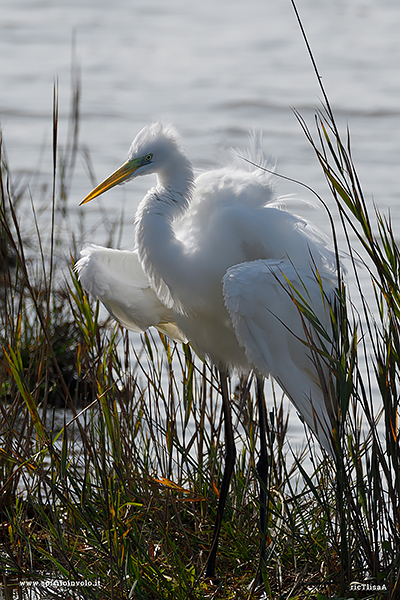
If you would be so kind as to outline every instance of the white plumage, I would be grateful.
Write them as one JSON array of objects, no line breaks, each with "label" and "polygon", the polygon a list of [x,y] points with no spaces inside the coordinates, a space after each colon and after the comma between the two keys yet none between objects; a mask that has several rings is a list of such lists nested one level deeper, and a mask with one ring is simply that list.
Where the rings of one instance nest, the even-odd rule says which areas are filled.
[{"label": "white plumage", "polygon": [[96,298],[99,298],[110,314],[120,323],[129,330],[140,333],[152,326],[157,327],[161,332],[178,341],[187,342],[186,338],[176,325],[174,312],[162,304],[151,287],[148,279],[141,266],[136,252],[115,250],[94,245],[87,245],[81,252],[81,257],[76,266],[83,288]]},{"label": "white plumage", "polygon": [[[250,363],[262,374],[270,373],[286,393],[304,419],[315,433],[323,447],[331,453],[330,428],[319,376],[315,363],[320,365],[321,371],[327,385],[329,375],[317,351],[312,351],[306,343],[315,344],[318,348],[318,337],[305,316],[301,317],[295,301],[306,310],[310,309],[319,322],[328,329],[329,310],[327,299],[322,293],[320,283],[309,269],[297,269],[287,260],[259,260],[249,263],[244,263],[230,268],[223,279],[223,291],[227,307],[239,343],[246,348],[246,354]],[[334,286],[330,273],[323,275],[322,282],[324,290],[330,292]]]},{"label": "white plumage", "polygon": [[[171,126],[156,123],[143,129],[134,140],[126,163],[89,194],[83,204],[117,184],[147,173],[157,173],[157,185],[148,191],[137,210],[135,226],[136,249],[132,253],[92,246],[85,247],[76,266],[83,287],[100,300],[116,320],[129,329],[140,332],[152,325],[176,340],[189,340],[199,353],[206,354],[220,367],[237,368],[245,371],[255,368],[262,376],[272,375],[288,395],[325,448],[331,452],[330,436],[331,426],[313,355],[306,342],[305,326],[310,329],[310,323],[301,318],[293,298],[299,293],[318,317],[323,327],[329,332],[329,311],[325,301],[333,299],[335,283],[335,258],[323,235],[306,221],[282,208],[275,194],[271,176],[264,170],[236,158],[224,167],[203,173],[195,179],[192,166],[182,149],[177,134]],[[263,166],[265,162],[259,138],[254,138],[251,160]],[[328,377],[328,371],[324,366],[321,371]]]}]

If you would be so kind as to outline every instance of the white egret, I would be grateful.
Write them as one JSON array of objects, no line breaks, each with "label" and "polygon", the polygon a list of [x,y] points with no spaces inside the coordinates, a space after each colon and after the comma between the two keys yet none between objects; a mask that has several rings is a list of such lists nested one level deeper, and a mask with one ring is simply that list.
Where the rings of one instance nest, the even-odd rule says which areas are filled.
[{"label": "white egret", "polygon": [[[149,190],[139,205],[135,221],[136,249],[130,252],[91,246],[85,248],[76,266],[83,287],[102,302],[112,316],[130,330],[143,331],[152,325],[175,340],[188,340],[200,354],[209,356],[220,370],[226,442],[226,459],[212,547],[206,573],[213,578],[220,523],[235,459],[235,450],[227,383],[229,369],[256,370],[261,443],[258,469],[262,482],[267,483],[267,452],[265,440],[265,404],[262,394],[262,376],[272,375],[286,393],[325,449],[331,453],[331,425],[320,381],[324,367],[318,366],[306,338],[313,335],[294,301],[297,289],[328,331],[329,311],[325,306],[326,299],[333,299],[336,272],[335,257],[322,234],[306,221],[284,209],[276,197],[271,174],[233,156],[229,165],[194,176],[192,165],[181,147],[178,135],[171,125],[155,123],[142,129],[133,141],[126,162],[87,196],[81,205],[113,187],[141,175],[156,173],[157,185]],[[260,141],[254,137],[253,152],[247,156],[261,166],[266,164]],[[265,543],[265,497],[261,492],[261,504],[262,556]]]}]

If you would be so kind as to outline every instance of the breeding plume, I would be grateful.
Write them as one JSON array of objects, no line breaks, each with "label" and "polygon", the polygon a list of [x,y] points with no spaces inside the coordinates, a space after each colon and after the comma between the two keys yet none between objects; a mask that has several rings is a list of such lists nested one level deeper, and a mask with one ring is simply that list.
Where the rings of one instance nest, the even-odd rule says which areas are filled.
[{"label": "breeding plume", "polygon": [[[227,453],[214,539],[206,573],[213,577],[220,522],[235,458],[235,453],[226,377],[231,368],[246,372],[254,369],[257,375],[261,438],[265,428],[265,405],[262,395],[262,377],[272,375],[286,393],[325,449],[331,453],[331,427],[320,378],[328,378],[327,370],[311,348],[318,336],[299,309],[303,304],[329,332],[329,302],[333,298],[335,283],[335,258],[323,235],[306,221],[284,209],[275,194],[271,175],[263,168],[266,163],[259,138],[253,137],[251,152],[245,156],[258,167],[232,154],[230,163],[223,167],[202,173],[195,179],[192,165],[182,148],[175,128],[161,123],[155,123],[141,130],[132,143],[127,161],[84,199],[82,205],[115,186],[140,175],[157,174],[156,186],[149,190],[139,205],[135,220],[135,248],[132,252],[87,246],[76,266],[83,287],[102,302],[112,316],[129,330],[143,331],[152,325],[175,340],[188,340],[199,354],[208,355],[220,370]],[[261,439],[260,477],[266,484],[267,474],[266,445]],[[261,509],[261,529],[265,527],[265,510]]]}]

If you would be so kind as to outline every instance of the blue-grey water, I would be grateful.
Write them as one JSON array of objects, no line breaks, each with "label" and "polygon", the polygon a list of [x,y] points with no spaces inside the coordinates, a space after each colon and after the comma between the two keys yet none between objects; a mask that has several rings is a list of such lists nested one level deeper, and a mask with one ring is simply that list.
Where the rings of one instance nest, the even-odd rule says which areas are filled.
[{"label": "blue-grey water", "polygon": [[[43,181],[51,181],[52,98],[54,80],[58,80],[60,112],[60,145],[66,142],[71,83],[71,62],[79,66],[82,87],[79,143],[89,151],[97,180],[103,179],[124,160],[132,138],[143,125],[160,118],[173,122],[181,133],[188,153],[199,169],[218,161],[226,147],[245,145],[249,129],[263,130],[266,151],[277,160],[277,171],[314,188],[334,208],[318,163],[291,109],[296,107],[313,128],[313,113],[322,95],[289,0],[124,0],[1,0],[0,23],[0,119],[13,178],[20,173],[41,173],[30,181],[32,194],[45,208],[50,202],[50,194],[42,191]],[[341,128],[350,127],[354,158],[367,200],[385,210],[390,209],[395,232],[400,228],[399,182],[400,178],[400,3],[396,0],[298,0],[297,4],[327,92]],[[124,211],[121,247],[132,246],[132,222],[136,207],[150,181],[142,178],[81,209],[78,202],[92,189],[82,152],[76,165],[68,199],[68,219],[63,223],[66,257],[72,230],[80,237],[79,221],[84,216],[87,241],[106,242],[109,237],[101,207],[115,220]],[[329,224],[324,211],[299,206],[298,210],[329,235]],[[279,183],[280,194],[295,193],[303,198],[312,199],[310,192],[284,180]],[[304,435],[294,416],[292,439],[300,441]],[[32,224],[29,206],[25,209],[25,228]],[[42,227],[49,221],[42,217]]]}]

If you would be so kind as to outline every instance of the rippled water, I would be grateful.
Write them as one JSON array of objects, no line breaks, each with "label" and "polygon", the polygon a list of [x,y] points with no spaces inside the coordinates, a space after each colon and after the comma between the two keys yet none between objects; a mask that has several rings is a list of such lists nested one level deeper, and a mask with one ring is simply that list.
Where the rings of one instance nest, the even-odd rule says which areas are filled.
[{"label": "rippled water", "polygon": [[[97,175],[100,179],[124,158],[132,138],[143,125],[155,119],[162,118],[172,121],[181,132],[189,153],[196,165],[203,166],[205,160],[217,160],[221,147],[245,143],[248,130],[255,127],[264,131],[266,149],[277,159],[279,171],[324,191],[324,182],[291,109],[295,107],[311,120],[320,92],[289,0],[274,2],[270,0],[172,0],[166,4],[158,0],[75,1],[65,0],[2,0],[0,47],[0,116],[12,169],[36,169],[43,140],[51,143],[52,86],[55,78],[59,79],[61,115],[68,114],[72,37],[76,37],[76,53],[82,79],[81,126],[80,140],[90,151]],[[329,96],[340,122],[351,126],[356,161],[367,193],[383,204],[397,210],[400,149],[398,138],[400,118],[400,6],[397,0],[299,0],[298,6]],[[73,210],[90,185],[82,164],[78,166],[70,202]],[[116,190],[112,200],[116,204],[128,198],[126,219],[130,219],[142,189]],[[281,192],[294,191],[289,184],[281,183]],[[51,163],[44,161],[41,168],[50,172]]]},{"label": "rippled water", "polygon": [[[195,166],[201,168],[218,161],[225,147],[245,144],[249,129],[263,130],[266,150],[277,159],[278,172],[308,184],[330,201],[321,171],[290,107],[296,107],[312,126],[314,109],[321,94],[289,0],[171,0],[167,3],[160,0],[78,0],[2,0],[0,27],[0,117],[12,173],[41,170],[42,175],[32,181],[33,197],[51,171],[52,101],[53,81],[58,77],[60,106],[60,141],[65,143],[69,105],[73,38],[82,81],[80,143],[89,150],[97,179],[102,179],[121,163],[136,132],[145,124],[161,117],[176,124]],[[399,229],[400,99],[400,5],[398,0],[298,0],[298,7],[336,116],[343,129],[349,125],[352,136],[353,154],[367,199],[375,200],[382,209],[390,208],[395,229]],[[102,205],[115,216],[124,208],[124,226],[121,245],[128,248],[132,242],[131,225],[136,206],[150,182],[138,179],[128,187],[113,190],[105,199],[79,210],[78,202],[92,188],[82,159],[77,163],[71,187],[65,249],[66,256],[71,229],[78,231],[78,217],[84,213],[91,241],[104,242],[107,237],[100,210]],[[316,211],[303,207],[303,213],[329,234],[329,226],[323,210]],[[302,188],[281,180],[279,193],[296,193],[309,199],[311,195]]]}]

